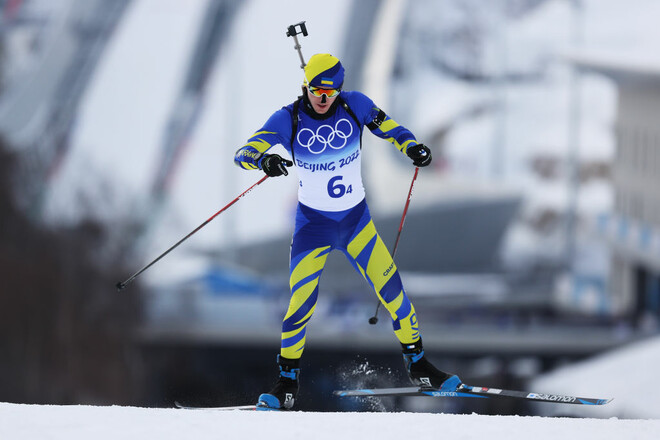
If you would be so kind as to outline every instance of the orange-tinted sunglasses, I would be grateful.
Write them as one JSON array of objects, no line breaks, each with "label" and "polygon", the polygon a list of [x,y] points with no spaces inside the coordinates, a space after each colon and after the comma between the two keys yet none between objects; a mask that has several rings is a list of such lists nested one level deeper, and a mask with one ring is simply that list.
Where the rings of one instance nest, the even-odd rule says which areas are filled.
[{"label": "orange-tinted sunglasses", "polygon": [[324,94],[329,98],[337,96],[340,92],[342,90],[338,89],[324,88],[319,88],[311,86],[309,86],[308,89],[314,96],[320,97]]}]

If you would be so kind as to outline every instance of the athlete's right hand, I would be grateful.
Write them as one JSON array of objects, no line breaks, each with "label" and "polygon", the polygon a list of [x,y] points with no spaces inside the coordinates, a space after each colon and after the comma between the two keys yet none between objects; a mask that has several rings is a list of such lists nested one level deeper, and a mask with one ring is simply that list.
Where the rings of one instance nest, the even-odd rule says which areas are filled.
[{"label": "athlete's right hand", "polygon": [[288,176],[288,172],[286,168],[287,167],[293,166],[293,162],[289,160],[285,159],[280,156],[276,154],[267,154],[262,157],[261,162],[261,168],[267,176],[274,177],[282,175]]}]

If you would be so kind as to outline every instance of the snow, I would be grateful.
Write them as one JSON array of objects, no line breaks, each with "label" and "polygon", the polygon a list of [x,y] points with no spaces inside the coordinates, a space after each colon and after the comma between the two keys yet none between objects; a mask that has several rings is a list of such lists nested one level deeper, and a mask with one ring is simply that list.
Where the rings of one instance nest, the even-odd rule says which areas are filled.
[{"label": "snow", "polygon": [[113,440],[119,438],[125,440],[140,439],[176,440],[191,439],[245,439],[266,438],[270,440],[298,438],[311,438],[315,440],[358,439],[426,439],[449,438],[455,440],[479,438],[517,440],[533,438],[539,440],[563,438],[616,439],[655,439],[660,428],[660,420],[581,419],[503,416],[459,415],[408,413],[314,413],[296,412],[280,413],[237,411],[218,412],[210,411],[191,411],[172,409],[151,409],[131,407],[51,406],[0,404],[0,437],[4,439],[20,439]]},{"label": "snow", "polygon": [[[68,440],[147,439],[170,440],[220,438],[242,439],[265,438],[272,440],[298,438],[306,435],[316,440],[361,438],[396,439],[404,438],[419,439],[450,438],[454,440],[479,438],[516,440],[533,438],[539,440],[563,438],[614,439],[655,439],[660,431],[660,395],[655,388],[657,366],[660,361],[660,337],[654,337],[583,362],[562,368],[532,383],[530,389],[575,395],[593,395],[613,397],[613,401],[605,406],[591,407],[573,405],[537,403],[541,416],[490,416],[474,414],[461,415],[403,412],[339,412],[329,413],[292,411],[284,413],[240,411],[191,411],[175,409],[108,406],[65,406],[0,403],[0,439],[64,439]],[[555,417],[559,414],[582,418]]]},{"label": "snow", "polygon": [[660,419],[660,396],[657,378],[657,367],[660,363],[660,337],[654,337],[593,358],[579,364],[557,369],[533,381],[529,387],[538,390],[551,390],[555,393],[587,394],[592,390],[598,389],[600,394],[615,397],[614,401],[594,412],[595,408],[557,407],[542,406],[538,408],[545,415],[556,415],[560,411],[562,415],[568,415],[578,417],[604,417],[647,418]]}]

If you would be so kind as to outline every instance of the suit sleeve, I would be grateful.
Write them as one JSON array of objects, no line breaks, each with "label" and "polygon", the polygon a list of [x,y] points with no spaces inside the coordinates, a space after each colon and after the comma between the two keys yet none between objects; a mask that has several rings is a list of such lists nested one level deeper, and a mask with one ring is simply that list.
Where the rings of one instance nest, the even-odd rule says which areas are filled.
[{"label": "suit sleeve", "polygon": [[247,140],[246,144],[237,151],[234,158],[235,164],[244,169],[252,170],[261,168],[261,159],[266,152],[275,145],[280,144],[288,151],[290,151],[291,145],[291,132],[292,130],[291,113],[286,106],[273,114],[268,120],[263,127],[256,132]]},{"label": "suit sleeve", "polygon": [[417,140],[411,131],[399,124],[378,107],[373,102],[370,98],[363,94],[358,92],[350,92],[351,93],[346,99],[351,108],[355,107],[359,117],[366,126],[370,129],[373,134],[394,144],[398,150],[405,154],[408,147],[418,144]]}]

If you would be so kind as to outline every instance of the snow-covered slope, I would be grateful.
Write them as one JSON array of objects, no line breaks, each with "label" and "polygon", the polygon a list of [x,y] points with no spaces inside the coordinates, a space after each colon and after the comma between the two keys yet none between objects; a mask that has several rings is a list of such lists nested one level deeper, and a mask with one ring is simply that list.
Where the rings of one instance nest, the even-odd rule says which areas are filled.
[{"label": "snow-covered slope", "polygon": [[454,440],[466,439],[547,440],[579,438],[607,440],[632,439],[641,440],[656,439],[660,428],[660,420],[609,420],[497,416],[403,413],[274,413],[235,411],[228,412],[192,411],[169,409],[149,409],[128,407],[48,406],[0,404],[0,438],[7,439],[98,440],[141,440],[267,439],[271,440],[299,438],[307,438],[316,440],[363,439],[393,440],[408,439],[418,440],[448,438]]},{"label": "snow-covered slope", "polygon": [[586,417],[582,418],[497,416],[415,413],[323,413],[301,412],[276,413],[241,411],[194,411],[113,406],[109,407],[0,404],[0,438],[4,439],[105,440],[157,439],[162,440],[246,439],[265,438],[272,440],[308,437],[316,440],[335,439],[427,439],[450,438],[454,440],[465,439],[548,440],[580,438],[605,440],[634,439],[639,440],[656,439],[660,430],[660,404],[657,391],[657,366],[660,361],[660,338],[656,337],[596,358],[580,365],[563,368],[531,384],[530,389],[570,394],[593,394],[596,389],[599,395],[613,397],[614,401],[605,406],[593,407],[539,403],[539,412]]}]

